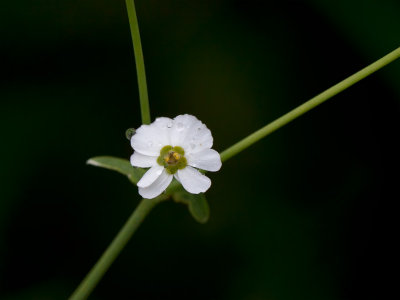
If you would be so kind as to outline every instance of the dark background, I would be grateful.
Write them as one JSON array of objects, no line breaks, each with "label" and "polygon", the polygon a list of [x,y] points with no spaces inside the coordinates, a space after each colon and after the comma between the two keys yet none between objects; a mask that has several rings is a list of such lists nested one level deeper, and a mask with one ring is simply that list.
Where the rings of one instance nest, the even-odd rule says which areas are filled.
[{"label": "dark background", "polygon": [[[90,299],[383,299],[399,283],[389,274],[395,259],[394,240],[398,239],[395,204],[398,199],[398,149],[395,144],[399,137],[400,62],[397,61],[226,162],[220,172],[210,175],[214,183],[207,194],[211,209],[211,220],[205,225],[196,224],[182,204],[163,203],[153,211],[98,286]],[[122,175],[84,165],[89,157],[105,154],[128,158],[133,151],[124,136],[125,128],[141,125],[134,61],[124,0],[23,0],[0,2],[0,299],[66,299],[97,259],[140,200],[137,190]],[[147,73],[152,117],[191,113],[206,123],[213,133],[215,150],[222,151],[235,142],[394,49],[400,45],[400,1],[348,0],[219,1],[136,0]]]}]

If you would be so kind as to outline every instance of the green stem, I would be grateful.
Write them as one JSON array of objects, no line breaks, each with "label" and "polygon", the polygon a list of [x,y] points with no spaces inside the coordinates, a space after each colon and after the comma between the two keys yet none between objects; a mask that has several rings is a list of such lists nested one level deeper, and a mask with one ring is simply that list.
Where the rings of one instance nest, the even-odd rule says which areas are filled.
[{"label": "green stem", "polygon": [[272,122],[238,142],[221,153],[221,160],[225,161],[247,148],[261,139],[268,135],[302,115],[312,109],[339,93],[388,64],[392,62],[400,57],[400,47],[385,56],[361,70],[323,92]]},{"label": "green stem", "polygon": [[68,300],[82,300],[87,298],[123,249],[133,234],[154,206],[160,202],[168,198],[164,196],[160,196],[153,199],[142,199],[137,207],[111,243],[94,266],[92,268],[74,292]]},{"label": "green stem", "polygon": [[150,111],[146,79],[144,61],[139,29],[134,0],[126,0],[126,4],[128,15],[133,45],[134,51],[135,59],[138,81],[139,94],[141,111],[142,121],[143,124],[150,124],[151,122]]}]

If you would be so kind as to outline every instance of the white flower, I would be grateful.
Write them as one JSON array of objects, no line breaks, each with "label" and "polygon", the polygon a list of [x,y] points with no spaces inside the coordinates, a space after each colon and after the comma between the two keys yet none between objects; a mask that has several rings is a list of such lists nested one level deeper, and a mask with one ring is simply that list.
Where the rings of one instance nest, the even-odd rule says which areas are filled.
[{"label": "white flower", "polygon": [[156,119],[151,125],[141,125],[131,139],[131,144],[134,150],[130,160],[131,164],[136,167],[146,168],[150,168],[143,176],[137,184],[139,188],[139,194],[144,198],[151,199],[161,194],[169,185],[174,177],[178,180],[187,191],[194,194],[202,193],[209,189],[211,185],[211,180],[195,168],[208,171],[218,171],[222,165],[219,153],[211,148],[213,143],[213,138],[209,129],[200,121],[196,117],[187,114],[177,116],[173,119],[162,117]]}]

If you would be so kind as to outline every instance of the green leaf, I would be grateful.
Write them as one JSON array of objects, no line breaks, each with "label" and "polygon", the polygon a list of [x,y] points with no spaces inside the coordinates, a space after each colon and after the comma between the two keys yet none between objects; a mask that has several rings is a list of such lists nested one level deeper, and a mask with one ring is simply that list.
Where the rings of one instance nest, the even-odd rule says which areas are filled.
[{"label": "green leaf", "polygon": [[176,202],[180,202],[188,205],[189,211],[195,220],[203,224],[207,222],[209,218],[210,212],[208,203],[204,194],[191,194],[185,191],[178,191],[173,194],[173,197]]},{"label": "green leaf", "polygon": [[122,174],[127,176],[130,181],[135,184],[138,182],[147,170],[139,168],[134,168],[128,160],[120,158],[108,156],[100,156],[91,158],[87,162],[87,164],[108,169],[116,171]]}]

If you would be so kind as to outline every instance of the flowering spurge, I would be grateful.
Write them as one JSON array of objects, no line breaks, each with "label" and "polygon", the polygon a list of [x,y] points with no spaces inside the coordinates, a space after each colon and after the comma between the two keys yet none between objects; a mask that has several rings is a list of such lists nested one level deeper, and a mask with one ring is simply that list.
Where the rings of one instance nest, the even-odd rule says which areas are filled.
[{"label": "flowering spurge", "polygon": [[174,176],[189,193],[196,194],[205,192],[211,185],[211,180],[196,169],[211,171],[218,171],[222,165],[219,153],[211,148],[213,143],[213,138],[209,129],[200,121],[196,117],[187,114],[180,115],[172,119],[164,117],[158,118],[150,125],[141,125],[131,139],[131,144],[134,150],[130,160],[132,165],[136,167],[146,168],[150,168],[143,176],[137,184],[139,190],[139,194],[144,198],[151,199],[161,194],[169,185]]}]

